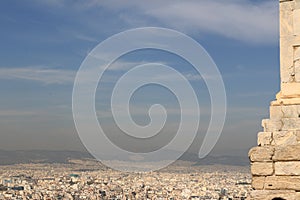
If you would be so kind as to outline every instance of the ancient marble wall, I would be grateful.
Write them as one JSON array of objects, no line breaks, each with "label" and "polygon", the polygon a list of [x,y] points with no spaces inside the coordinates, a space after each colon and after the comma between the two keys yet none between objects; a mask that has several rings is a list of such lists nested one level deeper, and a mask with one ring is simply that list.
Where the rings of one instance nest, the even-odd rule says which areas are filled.
[{"label": "ancient marble wall", "polygon": [[249,157],[251,162],[252,184],[253,190],[251,194],[251,199],[259,199],[274,200],[279,198],[289,200],[300,200],[300,0],[280,0],[280,61],[281,83],[281,90],[276,96],[276,100],[271,102],[270,111],[270,118],[262,121],[263,132],[258,133],[257,147],[252,148],[249,152]]}]

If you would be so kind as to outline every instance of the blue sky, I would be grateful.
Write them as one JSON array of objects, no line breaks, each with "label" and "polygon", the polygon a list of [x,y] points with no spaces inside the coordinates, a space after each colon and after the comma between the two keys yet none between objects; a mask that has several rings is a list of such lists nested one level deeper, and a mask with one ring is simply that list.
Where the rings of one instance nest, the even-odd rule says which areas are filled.
[{"label": "blue sky", "polygon": [[[129,1],[113,0],[109,1],[93,0],[80,1],[76,0],[21,0],[0,1],[0,88],[1,92],[0,105],[0,149],[57,149],[80,150],[84,149],[77,135],[72,117],[72,91],[74,78],[83,60],[96,45],[112,35],[132,28],[154,26],[174,29],[182,32],[193,38],[203,46],[215,61],[224,79],[228,101],[228,109],[227,118],[221,138],[215,148],[215,152],[230,152],[241,149],[245,150],[255,145],[257,132],[261,130],[260,121],[268,116],[269,102],[275,98],[275,94],[279,91],[279,59],[278,2],[273,0],[252,1],[248,0],[224,0],[150,1],[133,0]],[[113,80],[121,74],[123,70],[135,64],[153,61],[167,63],[187,74],[192,73],[183,67],[189,65],[175,56],[164,52],[146,50],[126,55],[115,63],[116,70],[106,76],[107,80]],[[177,105],[175,99],[166,91],[161,88],[149,87],[143,92],[136,92],[134,104],[137,123],[147,123],[147,117],[139,117],[151,103],[161,102],[172,107]],[[108,82],[99,87],[96,106],[101,111],[99,117],[108,129],[113,132],[109,118],[105,118],[103,113],[108,110],[107,101],[112,84]],[[191,80],[204,111],[209,103],[209,96],[201,79]],[[202,137],[201,132],[191,149],[197,151]],[[170,117],[170,121],[175,122],[179,119],[175,115]],[[205,130],[207,115],[203,116]]]}]

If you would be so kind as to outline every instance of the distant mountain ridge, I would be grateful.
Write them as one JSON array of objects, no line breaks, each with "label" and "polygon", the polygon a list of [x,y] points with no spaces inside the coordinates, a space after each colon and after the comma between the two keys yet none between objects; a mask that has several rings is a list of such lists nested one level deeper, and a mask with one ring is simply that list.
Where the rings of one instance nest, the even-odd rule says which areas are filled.
[{"label": "distant mountain ridge", "polygon": [[179,159],[185,161],[197,162],[193,165],[199,166],[197,165],[220,165],[245,166],[249,166],[250,164],[247,154],[245,156],[241,155],[209,155],[202,159],[200,159],[198,158],[198,154],[190,153],[186,153]]},{"label": "distant mountain ridge", "polygon": [[70,159],[81,159],[92,158],[90,154],[86,152],[74,151],[61,151],[39,150],[22,150],[12,151],[0,150],[0,165],[6,165],[22,163],[68,163],[69,158]]},{"label": "distant mountain ridge", "polygon": [[[63,151],[41,150],[22,150],[12,151],[0,150],[0,165],[7,165],[23,163],[69,163],[69,160],[77,160],[94,159],[88,152],[74,151]],[[227,156],[229,155],[221,156],[216,156],[212,155],[208,156],[203,159],[199,159],[197,154],[190,153],[186,153],[179,159],[185,161],[194,162],[194,165],[221,165],[244,166],[249,166],[249,161],[247,156]]]}]

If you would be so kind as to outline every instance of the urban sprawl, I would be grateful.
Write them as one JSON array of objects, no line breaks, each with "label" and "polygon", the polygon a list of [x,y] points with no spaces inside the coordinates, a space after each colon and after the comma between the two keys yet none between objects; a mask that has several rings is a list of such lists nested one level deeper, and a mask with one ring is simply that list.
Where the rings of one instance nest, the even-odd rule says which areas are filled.
[{"label": "urban sprawl", "polygon": [[35,199],[38,200],[78,200],[76,199],[100,200],[104,199],[119,200],[133,199],[150,200],[155,199],[159,200],[196,199],[246,199],[250,191],[251,185],[251,176],[247,167],[219,166],[185,166],[175,165],[156,172],[136,173],[121,172],[109,169],[97,164],[90,163],[82,161],[74,161],[73,163],[67,164],[21,164],[0,166],[0,199],[19,200]]}]

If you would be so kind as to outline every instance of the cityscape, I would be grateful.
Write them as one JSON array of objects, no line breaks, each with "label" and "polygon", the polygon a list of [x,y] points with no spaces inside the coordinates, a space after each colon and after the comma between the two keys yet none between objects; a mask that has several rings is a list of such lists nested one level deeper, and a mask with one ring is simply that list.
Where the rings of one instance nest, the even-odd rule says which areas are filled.
[{"label": "cityscape", "polygon": [[85,199],[96,200],[100,199],[121,200],[141,199],[150,200],[165,200],[185,199],[204,200],[208,199],[225,200],[233,199],[238,200],[246,199],[251,189],[251,176],[248,167],[238,166],[213,165],[209,166],[193,166],[182,163],[179,165],[172,165],[159,171],[143,173],[133,173],[121,172],[109,169],[94,161],[80,160],[70,160],[68,164],[20,164],[0,166],[0,199],[19,200],[33,199],[38,200],[74,200]]}]

